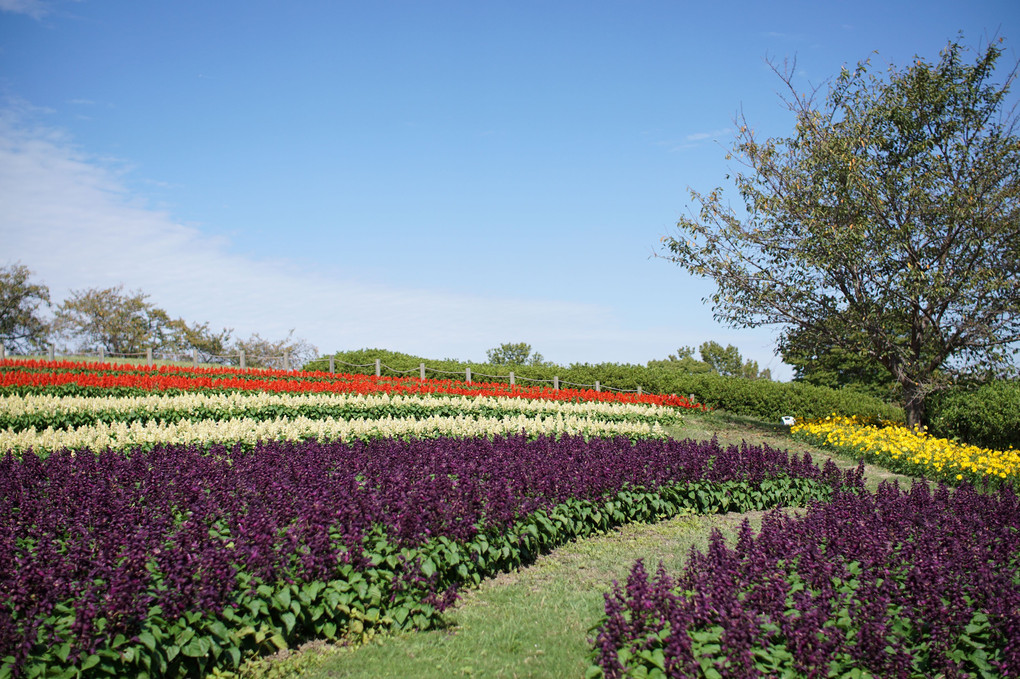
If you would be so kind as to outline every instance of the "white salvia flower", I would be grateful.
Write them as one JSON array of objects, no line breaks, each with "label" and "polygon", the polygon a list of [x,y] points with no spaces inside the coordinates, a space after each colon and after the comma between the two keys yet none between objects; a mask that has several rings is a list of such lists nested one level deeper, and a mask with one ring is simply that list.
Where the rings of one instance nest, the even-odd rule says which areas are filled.
[{"label": "white salvia flower", "polygon": [[408,418],[357,419],[352,421],[334,418],[314,419],[303,417],[256,420],[249,418],[232,418],[220,420],[181,421],[169,423],[153,420],[143,422],[100,424],[65,430],[46,429],[41,433],[32,428],[20,432],[0,431],[0,449],[22,451],[32,448],[37,451],[52,451],[60,448],[121,449],[164,443],[173,444],[254,443],[260,440],[301,440],[313,437],[329,440],[349,440],[356,437],[441,436],[488,436],[512,434],[525,431],[531,434],[581,434],[589,436],[622,435],[636,437],[662,437],[666,435],[657,423],[609,421],[558,413],[546,416],[509,415],[501,418],[461,415],[446,417],[433,415],[424,419]]}]

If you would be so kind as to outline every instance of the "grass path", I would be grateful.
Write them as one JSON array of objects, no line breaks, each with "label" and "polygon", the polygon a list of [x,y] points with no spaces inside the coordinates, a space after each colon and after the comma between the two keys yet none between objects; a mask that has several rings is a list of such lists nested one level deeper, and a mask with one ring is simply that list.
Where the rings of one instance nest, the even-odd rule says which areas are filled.
[{"label": "grass path", "polygon": [[[760,525],[762,512],[744,514],[686,516],[656,524],[632,524],[603,535],[565,545],[538,559],[532,566],[484,581],[480,587],[463,592],[461,601],[447,613],[446,629],[379,637],[355,648],[313,642],[297,651],[254,663],[241,674],[247,679],[282,679],[301,676],[309,679],[485,677],[500,678],[544,678],[583,677],[588,664],[590,629],[602,619],[604,596],[614,580],[624,581],[636,559],[642,558],[650,571],[661,561],[670,572],[681,569],[692,547],[703,550],[713,529],[718,529],[729,539],[734,539],[745,518],[756,532]],[[832,456],[818,448],[792,440],[783,426],[715,413],[690,416],[686,424],[670,433],[677,438],[707,439],[716,436],[722,444],[763,443],[801,453],[809,451],[820,465],[830,456],[842,468],[856,467],[856,460]],[[866,466],[867,485],[873,490],[881,480],[896,479],[909,485],[910,480],[877,467]]]}]

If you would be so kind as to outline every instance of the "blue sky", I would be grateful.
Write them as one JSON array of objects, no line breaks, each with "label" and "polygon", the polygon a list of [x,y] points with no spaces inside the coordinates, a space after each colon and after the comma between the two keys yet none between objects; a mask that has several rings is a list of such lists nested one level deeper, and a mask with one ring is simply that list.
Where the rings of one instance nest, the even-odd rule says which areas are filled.
[{"label": "blue sky", "polygon": [[25,263],[60,301],[73,289],[124,284],[175,316],[234,329],[237,336],[283,337],[291,329],[324,352],[376,346],[438,358],[484,359],[486,348],[523,340],[554,362],[644,362],[708,340],[730,343],[784,380],[792,373],[773,352],[778,328],[736,329],[717,324],[703,299],[714,287],[651,255],[689,206],[688,189],[727,188],[725,152],[734,140],[733,118],[741,109],[762,136],[787,135],[792,118],[778,97],[782,84],[765,61],[796,58],[798,88],[820,85],[846,65],[871,57],[879,71],[919,55],[930,60],[962,30],[965,44],[977,47],[993,35],[1006,38],[1006,63],[1017,61],[1020,11],[1014,0],[974,2],[510,2],[432,2],[0,0],[0,264]]}]

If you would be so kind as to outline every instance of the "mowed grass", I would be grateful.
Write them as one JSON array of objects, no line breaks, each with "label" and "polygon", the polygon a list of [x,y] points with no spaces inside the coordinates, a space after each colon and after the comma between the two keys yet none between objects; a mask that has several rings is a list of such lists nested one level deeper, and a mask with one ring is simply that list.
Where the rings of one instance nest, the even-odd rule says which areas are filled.
[{"label": "mowed grass", "polygon": [[[582,677],[589,664],[592,628],[601,621],[605,595],[615,581],[624,581],[636,559],[643,559],[650,572],[661,562],[670,572],[681,570],[692,548],[705,549],[713,530],[719,530],[729,540],[735,540],[742,522],[747,519],[755,532],[760,527],[762,512],[701,516],[690,515],[655,524],[632,524],[590,539],[570,543],[542,557],[528,567],[487,580],[478,587],[461,592],[460,602],[446,613],[446,628],[434,631],[377,636],[359,645],[348,646],[318,642],[249,664],[239,675],[248,679],[282,679],[299,676],[308,679],[439,677],[542,678]],[[785,426],[719,413],[695,413],[686,417],[686,423],[669,432],[677,438],[709,439],[716,436],[721,444],[762,443],[800,453],[809,452],[818,465],[831,458],[842,468],[855,468],[858,462],[791,439]],[[868,487],[874,490],[882,480],[896,480],[908,486],[913,480],[870,465],[865,470]]]}]

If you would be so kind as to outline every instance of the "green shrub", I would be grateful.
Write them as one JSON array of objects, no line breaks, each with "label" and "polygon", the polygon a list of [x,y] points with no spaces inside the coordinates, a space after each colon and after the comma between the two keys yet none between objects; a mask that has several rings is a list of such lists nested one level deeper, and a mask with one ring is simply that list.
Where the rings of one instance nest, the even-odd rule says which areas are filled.
[{"label": "green shrub", "polygon": [[[466,367],[471,369],[473,382],[505,382],[512,369],[519,385],[537,384],[528,380],[548,380],[550,385],[554,376],[558,377],[562,386],[593,385],[598,381],[603,389],[635,390],[640,386],[645,393],[693,395],[697,401],[710,407],[771,421],[790,415],[803,419],[819,418],[834,414],[899,421],[905,420],[902,409],[885,403],[874,397],[846,388],[839,390],[799,383],[788,383],[720,376],[715,374],[695,374],[665,367],[614,363],[529,366],[514,366],[464,362],[448,359],[440,361],[381,349],[354,350],[335,354],[337,371],[374,375],[376,358],[383,364],[382,375],[409,374],[416,377],[421,363],[426,363],[426,377],[464,380]],[[328,357],[305,365],[306,370],[328,370]]]},{"label": "green shrub", "polygon": [[985,448],[1004,450],[1010,447],[1020,448],[1020,382],[999,380],[976,387],[965,387],[953,389],[936,396],[928,406],[929,431],[936,436],[958,440]]}]

